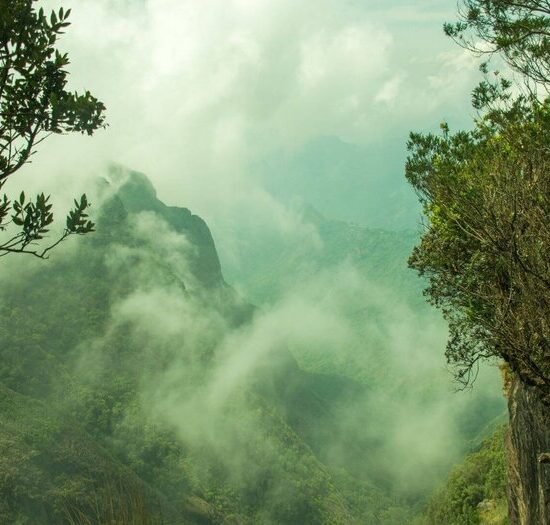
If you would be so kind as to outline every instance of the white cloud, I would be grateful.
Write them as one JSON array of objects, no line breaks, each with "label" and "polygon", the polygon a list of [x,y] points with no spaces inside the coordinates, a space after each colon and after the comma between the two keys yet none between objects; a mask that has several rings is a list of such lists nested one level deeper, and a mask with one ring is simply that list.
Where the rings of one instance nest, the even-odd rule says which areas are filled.
[{"label": "white cloud", "polygon": [[404,80],[402,76],[397,75],[392,78],[384,83],[381,88],[378,92],[375,97],[375,101],[377,102],[389,104],[393,103],[399,94],[400,88]]}]

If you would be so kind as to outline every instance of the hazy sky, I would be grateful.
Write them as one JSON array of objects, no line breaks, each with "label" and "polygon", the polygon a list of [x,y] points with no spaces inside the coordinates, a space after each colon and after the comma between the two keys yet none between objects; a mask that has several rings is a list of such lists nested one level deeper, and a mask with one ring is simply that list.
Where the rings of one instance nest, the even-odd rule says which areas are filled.
[{"label": "hazy sky", "polygon": [[188,207],[208,220],[219,243],[244,222],[252,221],[261,228],[295,229],[295,218],[287,206],[298,201],[311,203],[327,215],[375,226],[415,227],[416,200],[402,177],[406,136],[411,129],[436,129],[442,119],[464,126],[470,119],[469,94],[478,74],[474,60],[442,34],[442,23],[454,18],[454,0],[381,1],[323,0],[48,0],[41,3],[47,7],[73,7],[72,24],[60,45],[70,53],[71,88],[88,88],[106,103],[109,128],[93,137],[53,137],[42,146],[26,176],[40,179],[47,190],[57,183],[70,192],[80,185],[82,175],[100,172],[104,162],[115,161],[149,174],[164,201]]}]

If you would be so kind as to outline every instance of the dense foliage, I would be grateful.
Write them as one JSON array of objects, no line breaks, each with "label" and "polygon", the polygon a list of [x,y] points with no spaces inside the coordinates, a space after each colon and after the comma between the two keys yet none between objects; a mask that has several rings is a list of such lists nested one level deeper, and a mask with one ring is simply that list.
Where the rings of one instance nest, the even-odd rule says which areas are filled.
[{"label": "dense foliage", "polygon": [[550,131],[550,103],[529,103],[519,99],[506,111],[492,112],[478,122],[474,131],[451,134],[445,129],[442,136],[412,134],[409,146],[411,153],[407,166],[407,177],[419,194],[428,220],[427,230],[411,258],[411,265],[429,278],[428,295],[435,304],[441,307],[450,324],[450,336],[447,352],[448,360],[459,367],[459,378],[467,382],[478,359],[494,356],[502,357],[527,382],[550,393],[549,330],[547,321],[550,310],[550,187],[548,138]]},{"label": "dense foliage", "polygon": [[501,525],[507,525],[506,476],[506,465],[504,445],[504,426],[483,442],[477,451],[471,453],[462,464],[455,467],[444,486],[433,495],[430,500],[421,523],[425,525],[480,525],[484,524]]}]

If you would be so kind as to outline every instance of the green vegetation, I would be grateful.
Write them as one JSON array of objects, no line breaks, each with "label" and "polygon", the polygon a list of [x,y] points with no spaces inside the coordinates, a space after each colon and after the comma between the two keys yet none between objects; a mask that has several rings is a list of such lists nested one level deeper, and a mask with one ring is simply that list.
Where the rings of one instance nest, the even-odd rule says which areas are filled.
[{"label": "green vegetation", "polygon": [[463,463],[454,468],[445,485],[441,488],[431,497],[421,522],[426,525],[438,525],[442,524],[451,525],[506,525],[508,514],[506,492],[506,464],[504,444],[506,428],[501,426],[491,437],[484,440],[478,449],[467,456]]},{"label": "green vegetation", "polygon": [[412,135],[410,146],[412,153],[407,170],[408,178],[420,194],[430,225],[411,259],[411,265],[429,278],[428,295],[434,304],[441,307],[449,323],[451,333],[447,351],[448,360],[459,367],[458,378],[467,383],[478,360],[492,356],[500,356],[528,383],[537,385],[546,393],[550,392],[550,370],[547,363],[550,334],[541,319],[550,308],[550,275],[548,266],[550,239],[547,218],[550,211],[550,187],[547,140],[550,129],[550,103],[529,103],[520,98],[509,110],[490,113],[478,122],[475,131],[452,134],[445,132],[443,137]]},{"label": "green vegetation", "polygon": [[[409,264],[428,280],[427,295],[431,303],[440,308],[450,327],[446,355],[460,382],[467,386],[475,379],[480,361],[497,358],[503,360],[511,372],[510,407],[511,422],[509,496],[510,519],[514,522],[545,522],[544,478],[534,479],[538,456],[548,447],[547,405],[550,401],[550,333],[547,320],[550,314],[550,179],[548,138],[550,134],[550,101],[548,97],[550,53],[550,9],[548,2],[501,0],[463,0],[459,23],[445,25],[445,32],[466,48],[478,54],[499,55],[508,67],[520,74],[515,84],[495,73],[492,81],[488,79],[489,63],[482,64],[481,70],[487,77],[473,92],[472,105],[478,113],[472,130],[451,133],[447,124],[443,122],[440,135],[411,133],[406,171],[407,178],[417,192],[427,220],[421,241],[410,257]],[[446,486],[432,499],[427,512],[428,523],[506,523],[504,454],[501,435],[497,435],[453,472]]]},{"label": "green vegetation", "polygon": [[[42,7],[38,11],[33,7],[37,0],[0,0],[0,191],[9,177],[19,170],[35,152],[36,146],[51,134],[79,132],[91,135],[104,124],[104,105],[87,91],[84,95],[68,92],[66,88],[68,72],[65,67],[70,63],[67,54],[61,54],[56,47],[57,40],[69,25],[70,10],[59,9],[47,16]],[[0,199],[0,231],[7,231],[7,239],[0,242],[0,257],[13,253],[26,253],[45,259],[49,251],[72,234],[81,235],[93,231],[94,224],[87,217],[88,203],[85,194],[75,203],[75,207],[67,215],[65,228],[58,240],[46,247],[40,245],[54,221],[49,197],[41,193],[30,202],[23,191],[18,199],[10,200],[5,193]]]},{"label": "green vegetation", "polygon": [[[510,82],[501,80],[494,83],[484,82],[474,90],[473,103],[480,114],[472,131],[451,134],[446,124],[442,124],[442,135],[412,133],[408,144],[410,155],[407,165],[407,178],[419,195],[428,223],[420,245],[413,252],[409,263],[430,281],[426,292],[432,303],[441,308],[451,328],[446,357],[456,367],[458,380],[468,384],[480,360],[496,356],[504,359],[525,383],[536,386],[545,397],[550,396],[550,369],[548,361],[550,334],[546,320],[550,311],[550,234],[548,218],[550,214],[550,189],[548,137],[550,133],[550,99],[537,94],[536,86],[526,94],[512,96]],[[550,54],[548,46],[548,8],[535,1],[526,3],[473,1],[468,3],[467,21],[447,29],[454,35],[461,35],[468,27],[502,52],[509,64],[526,75],[526,80],[548,85],[547,70]]]}]

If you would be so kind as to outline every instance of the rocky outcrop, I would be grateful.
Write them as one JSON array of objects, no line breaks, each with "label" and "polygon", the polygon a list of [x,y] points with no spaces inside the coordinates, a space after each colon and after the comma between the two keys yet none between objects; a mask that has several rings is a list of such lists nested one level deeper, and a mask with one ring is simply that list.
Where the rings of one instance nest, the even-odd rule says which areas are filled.
[{"label": "rocky outcrop", "polygon": [[550,525],[550,407],[542,402],[535,388],[526,385],[517,378],[513,378],[509,384],[508,397],[510,427],[507,439],[507,446],[509,477],[509,513],[511,525]]},{"label": "rocky outcrop", "polygon": [[186,208],[165,205],[162,201],[157,198],[156,190],[146,176],[138,172],[120,169],[113,169],[110,175],[114,178],[122,179],[123,183],[119,187],[116,195],[121,200],[126,211],[130,213],[152,212],[165,221],[176,232],[186,237],[193,249],[188,255],[191,270],[193,274],[200,282],[202,286],[209,289],[224,285],[220,263],[212,235],[205,221]]}]

